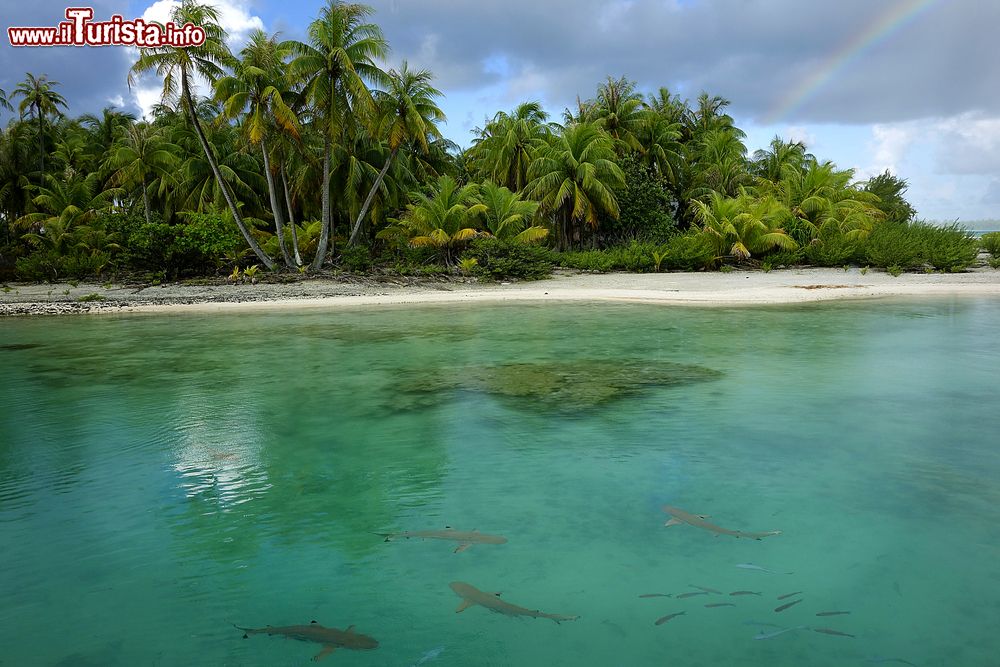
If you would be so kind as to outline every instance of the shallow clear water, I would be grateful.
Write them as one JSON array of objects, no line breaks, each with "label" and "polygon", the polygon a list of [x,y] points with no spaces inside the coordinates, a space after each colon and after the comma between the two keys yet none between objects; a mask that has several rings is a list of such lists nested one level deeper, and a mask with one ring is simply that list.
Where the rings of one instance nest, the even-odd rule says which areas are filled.
[{"label": "shallow clear water", "polygon": [[[412,665],[436,648],[426,665],[848,665],[878,656],[924,665],[994,665],[1000,652],[1000,483],[999,302],[972,299],[884,302],[748,309],[693,309],[640,305],[536,305],[194,316],[112,316],[0,321],[0,663],[7,665],[305,665],[321,646],[262,635],[245,640],[234,627],[319,623],[371,635],[381,643],[376,651],[339,650],[325,661],[338,665]],[[673,362],[721,372],[665,386],[630,387],[617,397],[600,393],[608,359],[633,369]],[[551,370],[553,361],[582,391],[523,396],[481,379],[483,365]],[[451,581],[463,581],[527,608],[581,617],[572,622],[511,618],[475,606],[458,615]],[[447,527],[504,535],[510,542],[453,553],[456,543],[436,540],[384,541],[372,533]],[[724,528],[783,533],[758,541],[719,536],[689,525],[664,528],[664,503],[707,515]],[[696,592],[692,586],[762,592],[760,597],[638,598],[643,594]],[[802,630],[755,642],[761,627],[745,621],[838,629],[854,639]],[[796,591],[804,602],[777,614],[778,596]],[[790,575],[736,568],[748,562]],[[658,627],[655,619],[680,610],[686,613]],[[822,618],[815,613],[836,610],[852,614]],[[422,375],[434,393],[417,392]]]}]

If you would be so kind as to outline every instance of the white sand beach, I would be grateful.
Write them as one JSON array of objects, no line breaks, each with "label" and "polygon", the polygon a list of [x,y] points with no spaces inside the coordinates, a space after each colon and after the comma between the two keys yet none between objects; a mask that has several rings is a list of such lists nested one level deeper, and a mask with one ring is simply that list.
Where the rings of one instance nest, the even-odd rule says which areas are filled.
[{"label": "white sand beach", "polygon": [[288,283],[240,284],[186,284],[140,285],[54,284],[8,285],[9,291],[0,292],[0,315],[144,312],[221,312],[289,308],[334,308],[385,305],[535,301],[606,301],[658,303],[666,305],[723,306],[797,303],[844,299],[865,299],[891,297],[1000,296],[1000,271],[984,267],[961,273],[904,273],[896,278],[878,270],[811,268],[784,269],[770,272],[744,271],[700,273],[602,274],[559,272],[547,280],[499,284],[462,280],[389,278],[382,280],[355,277],[317,278]]}]

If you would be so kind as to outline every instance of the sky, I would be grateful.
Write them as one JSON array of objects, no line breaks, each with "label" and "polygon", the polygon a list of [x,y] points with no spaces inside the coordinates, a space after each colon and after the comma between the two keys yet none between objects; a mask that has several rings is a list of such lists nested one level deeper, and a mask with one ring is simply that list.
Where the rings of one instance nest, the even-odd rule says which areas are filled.
[{"label": "sky", "polygon": [[[765,147],[774,136],[803,141],[815,156],[855,170],[859,181],[888,169],[910,182],[907,197],[923,219],[966,222],[1000,218],[1000,62],[995,58],[995,27],[1000,24],[1000,2],[978,0],[524,0],[368,0],[392,50],[386,66],[396,67],[403,60],[434,72],[448,121],[443,134],[463,147],[471,144],[472,130],[500,110],[509,110],[524,100],[539,100],[555,120],[580,97],[587,100],[605,78],[626,76],[645,92],[664,87],[692,101],[703,91],[731,100],[730,113],[746,132],[749,151]],[[0,87],[10,93],[26,72],[49,75],[70,103],[69,114],[77,115],[113,105],[141,114],[160,98],[157,82],[149,78],[130,90],[125,79],[136,52],[123,47],[81,48],[11,48],[4,34],[0,41]],[[305,39],[306,28],[324,3],[320,0],[207,0],[218,7],[233,50],[238,50],[251,30],[259,28],[293,39]],[[66,5],[52,0],[6,1],[0,26],[50,26],[62,19]],[[165,19],[174,0],[89,0],[98,21],[118,12],[128,18]]]}]

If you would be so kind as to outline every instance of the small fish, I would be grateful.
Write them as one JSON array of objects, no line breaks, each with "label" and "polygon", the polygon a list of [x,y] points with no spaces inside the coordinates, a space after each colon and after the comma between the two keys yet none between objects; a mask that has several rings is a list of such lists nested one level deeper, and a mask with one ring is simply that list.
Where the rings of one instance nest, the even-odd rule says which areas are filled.
[{"label": "small fish", "polygon": [[611,621],[607,620],[603,620],[602,623],[607,626],[613,630],[619,635],[623,637],[627,637],[627,632],[623,628],[617,624]]},{"label": "small fish", "polygon": [[851,613],[850,611],[825,611],[823,612],[816,613],[816,616],[820,617],[831,616],[843,615],[847,615]]},{"label": "small fish", "polygon": [[425,664],[435,659],[446,650],[444,646],[435,648],[428,651],[417,661],[410,667],[418,667]]},{"label": "small fish", "polygon": [[780,606],[774,609],[775,612],[781,612],[803,601],[803,599],[798,599]]},{"label": "small fish", "polygon": [[773,638],[792,631],[808,629],[806,626],[797,626],[795,627],[787,628],[771,633],[759,633],[752,638],[756,640],[765,640]]},{"label": "small fish", "polygon": [[684,593],[676,596],[676,599],[684,599],[696,596],[705,595],[709,594],[706,592],[690,592],[688,593]]},{"label": "small fish", "polygon": [[729,607],[735,607],[736,605],[732,603],[713,603],[704,605],[706,608]]},{"label": "small fish", "polygon": [[737,592],[732,592],[728,595],[733,596],[755,595],[759,596],[763,594],[761,592],[745,591],[735,591]]},{"label": "small fish", "polygon": [[637,596],[640,598],[644,598],[665,597],[672,597],[672,594],[654,593],[649,594],[644,594]]},{"label": "small fish", "polygon": [[802,591],[796,591],[798,592],[794,592],[782,595],[777,597],[777,600],[782,600],[802,593]]},{"label": "small fish", "polygon": [[690,585],[689,583],[689,587],[697,588],[698,589],[704,591],[708,593],[717,594],[721,594],[721,591],[714,589],[706,587],[695,585]]},{"label": "small fish", "polygon": [[687,612],[682,611],[664,616],[656,620],[654,624],[658,626],[661,625],[678,616],[683,615]]},{"label": "small fish", "polygon": [[853,638],[856,636],[828,628],[811,628],[816,632],[830,635],[848,637]]},{"label": "small fish", "polygon": [[770,574],[783,574],[790,575],[794,572],[785,572],[783,573],[774,571],[755,565],[751,563],[741,563],[736,565],[737,568],[759,571],[764,572]]},{"label": "small fish", "polygon": [[911,667],[917,667],[917,665],[902,658],[896,658],[876,656],[872,656],[866,659],[867,662],[878,663],[897,663],[907,665]]}]

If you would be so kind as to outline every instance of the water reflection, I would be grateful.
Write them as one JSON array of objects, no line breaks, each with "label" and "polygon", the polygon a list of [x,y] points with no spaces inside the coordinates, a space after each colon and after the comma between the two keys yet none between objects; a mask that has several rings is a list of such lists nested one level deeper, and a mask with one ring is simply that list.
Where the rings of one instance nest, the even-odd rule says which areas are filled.
[{"label": "water reflection", "polygon": [[259,430],[246,420],[237,424],[233,422],[207,422],[197,418],[177,429],[178,440],[174,451],[176,459],[173,468],[180,475],[178,484],[188,499],[201,502],[203,513],[232,511],[235,507],[263,496],[272,487],[261,460],[262,444],[259,439]]}]

